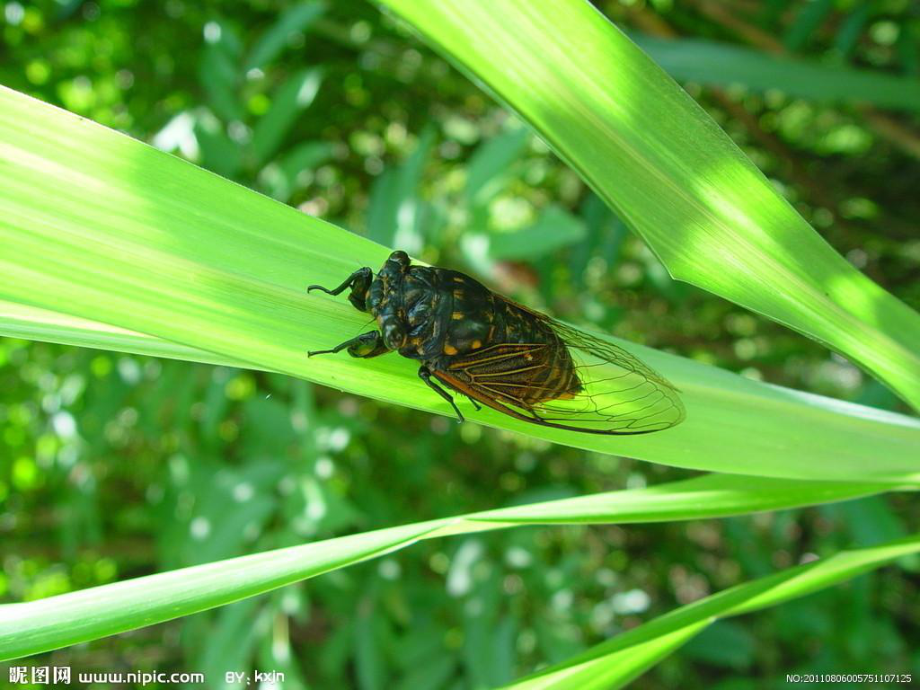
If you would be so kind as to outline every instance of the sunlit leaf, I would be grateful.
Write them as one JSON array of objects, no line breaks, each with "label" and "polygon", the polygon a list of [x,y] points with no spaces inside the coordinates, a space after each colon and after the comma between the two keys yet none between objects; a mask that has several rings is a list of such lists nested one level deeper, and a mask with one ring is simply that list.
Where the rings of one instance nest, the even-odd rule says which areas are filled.
[{"label": "sunlit leaf", "polygon": [[[417,378],[417,364],[395,355],[360,361],[346,355],[306,358],[306,350],[336,345],[370,328],[366,314],[355,311],[345,299],[306,293],[307,284],[336,285],[359,266],[381,267],[389,250],[232,183],[146,145],[13,92],[2,89],[0,96],[0,235],[0,300],[36,307],[116,327],[257,368],[281,372],[386,401],[452,416],[452,409]],[[913,482],[920,478],[920,420],[762,384],[708,366],[617,340],[680,388],[688,419],[672,430],[636,437],[605,437],[538,427],[489,410],[464,410],[470,420],[574,446],[697,469],[785,477]],[[68,324],[56,340],[78,337],[73,324]],[[113,339],[109,332],[98,346]]]},{"label": "sunlit leaf", "polygon": [[648,57],[586,1],[571,0],[549,3],[509,0],[498,4],[485,0],[377,0],[416,28],[431,45],[481,82],[526,120],[652,248],[674,277],[699,286],[797,330],[842,353],[871,372],[920,410],[920,316],[859,272],[820,237],[705,112]]}]

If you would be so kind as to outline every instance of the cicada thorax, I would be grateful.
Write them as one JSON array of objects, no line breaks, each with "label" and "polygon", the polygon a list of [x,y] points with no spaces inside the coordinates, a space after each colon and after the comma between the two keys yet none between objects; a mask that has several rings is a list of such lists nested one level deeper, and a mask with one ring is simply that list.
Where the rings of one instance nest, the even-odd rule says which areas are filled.
[{"label": "cicada thorax", "polygon": [[531,408],[537,404],[551,400],[571,398],[582,389],[574,361],[567,347],[549,327],[527,313],[519,310],[498,298],[492,312],[495,318],[490,327],[491,335],[482,349],[452,358],[446,365],[445,370],[450,376],[463,383],[475,385],[498,401],[524,408]]},{"label": "cicada thorax", "polygon": [[410,358],[422,361],[434,372],[447,372],[460,381],[477,383],[486,387],[498,399],[527,408],[544,401],[571,397],[581,390],[576,366],[565,344],[547,323],[534,314],[499,296],[469,276],[452,270],[408,265],[391,259],[384,265],[371,287],[368,301],[371,312],[376,318],[387,346]]},{"label": "cicada thorax", "polygon": [[548,400],[570,397],[582,389],[572,357],[564,343],[549,326],[534,314],[497,295],[477,281],[461,273],[444,269],[436,269],[442,296],[437,311],[437,322],[444,325],[437,339],[439,347],[428,362],[432,370],[448,373],[454,378],[465,383],[475,382],[499,400],[526,407]]}]

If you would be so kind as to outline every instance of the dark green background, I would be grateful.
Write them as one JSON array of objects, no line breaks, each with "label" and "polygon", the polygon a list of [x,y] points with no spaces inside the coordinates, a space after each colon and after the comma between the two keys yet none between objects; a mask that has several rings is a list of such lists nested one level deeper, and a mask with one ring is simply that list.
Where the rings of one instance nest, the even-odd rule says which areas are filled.
[{"label": "dark green background", "polygon": [[[477,275],[497,289],[560,316],[762,380],[905,412],[888,390],[814,342],[671,278],[654,257],[530,131],[373,5],[348,0],[323,7],[265,0],[242,2],[75,2],[1,3],[0,82],[196,160],[200,165],[380,242]],[[480,509],[657,483],[692,473],[565,448],[345,395],[280,376],[0,338],[0,602],[16,602],[265,549]],[[903,535],[920,522],[916,499],[904,494],[815,508],[724,520],[650,526],[534,528],[436,541],[216,611],[44,655],[26,662],[85,670],[203,670],[215,686],[228,670],[283,670],[291,688],[485,688],[558,660],[682,604],[808,558]],[[820,79],[810,76],[796,81],[796,99],[774,89],[686,87],[830,243],[876,281],[914,307],[920,306],[920,152],[916,115],[881,113],[903,129],[896,137],[878,125],[879,112],[855,104],[826,102]],[[637,682],[638,687],[740,689],[782,685],[790,672],[912,672],[920,676],[920,580],[911,562],[763,613],[719,623]],[[920,76],[920,11],[910,2],[732,2],[721,2],[598,4],[627,31],[719,41],[798,56],[826,66],[852,65],[892,75]],[[296,103],[304,69],[321,83],[312,102]]]}]

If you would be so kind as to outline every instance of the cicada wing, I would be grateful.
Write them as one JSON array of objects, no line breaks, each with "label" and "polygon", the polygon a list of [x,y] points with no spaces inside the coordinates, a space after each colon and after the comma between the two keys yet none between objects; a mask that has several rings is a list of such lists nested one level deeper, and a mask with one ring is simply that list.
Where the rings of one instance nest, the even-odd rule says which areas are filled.
[{"label": "cicada wing", "polygon": [[446,369],[433,370],[434,376],[453,389],[500,412],[525,421],[540,423],[539,419],[531,412],[532,406],[539,401],[572,394],[570,388],[580,388],[567,351],[561,342],[556,344],[536,343],[508,343],[494,345],[451,359]]},{"label": "cicada wing", "polygon": [[489,395],[487,391],[474,383],[461,379],[454,373],[447,371],[431,371],[435,377],[450,388],[490,408],[514,418],[533,423],[544,424],[541,420],[524,408],[519,408],[513,405],[504,403]]},{"label": "cicada wing", "polygon": [[446,369],[454,376],[469,383],[496,400],[521,407],[528,408],[538,402],[570,395],[580,387],[569,353],[561,342],[551,343],[508,343],[498,344],[452,358]]},{"label": "cicada wing", "polygon": [[596,358],[609,363],[623,370],[636,373],[662,386],[677,391],[676,387],[663,376],[623,348],[571,326],[565,324],[543,315],[543,319],[566,344],[569,348],[579,350]]},{"label": "cicada wing", "polygon": [[551,400],[534,406],[534,412],[547,421],[561,421],[569,424],[574,418],[579,425],[608,429],[608,433],[646,433],[663,430],[677,425],[685,419],[686,413],[677,388],[663,376],[623,348],[543,315],[546,322],[570,351],[583,389],[570,400]]},{"label": "cicada wing", "polygon": [[570,355],[581,386],[576,394],[535,403],[525,413],[538,418],[537,423],[593,433],[622,434],[648,433],[674,427],[685,419],[686,413],[676,387],[660,374],[623,348],[558,321],[504,297],[499,298],[550,327]]},{"label": "cicada wing", "polygon": [[666,380],[621,348],[540,316],[556,328],[559,341],[551,344],[500,344],[452,360],[447,369],[433,372],[436,377],[451,388],[509,416],[540,425],[580,432],[613,435],[642,434],[669,428],[683,420],[683,409],[675,389]]}]

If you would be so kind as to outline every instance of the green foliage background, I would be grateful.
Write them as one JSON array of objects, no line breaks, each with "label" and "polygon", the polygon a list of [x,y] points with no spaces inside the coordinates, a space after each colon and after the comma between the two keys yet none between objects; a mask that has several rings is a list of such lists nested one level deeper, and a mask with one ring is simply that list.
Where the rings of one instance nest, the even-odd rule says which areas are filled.
[{"label": "green foliage background", "polygon": [[[577,322],[769,382],[906,413],[907,409],[887,389],[817,343],[687,284],[674,282],[649,250],[528,130],[390,17],[368,4],[347,1],[328,6],[266,2],[138,4],[119,2],[5,4],[0,82],[194,160],[204,167],[389,246],[480,275],[503,292]],[[560,446],[345,395],[279,375],[3,339],[0,354],[0,602],[26,601],[145,574],[422,519],[682,479],[694,473]],[[286,671],[290,687],[491,687],[572,655],[677,606],[819,555],[904,536],[917,529],[920,513],[911,494],[894,494],[805,509],[711,521],[654,525],[538,527],[423,542],[409,550],[207,613],[43,655],[34,662],[82,669],[149,668],[204,671],[213,679],[252,667]],[[716,12],[709,3],[598,4],[620,27],[649,36],[639,43],[662,58],[684,85],[827,240],[863,272],[910,306],[920,307],[918,135],[908,127],[918,99],[904,80],[917,80],[920,22],[905,3],[770,2],[761,9],[739,0]],[[907,562],[796,602],[714,625],[643,678],[644,687],[756,687],[756,678],[781,679],[788,671],[920,671],[916,562]],[[719,65],[716,42],[754,49],[731,55],[732,79],[708,82],[698,64]],[[780,54],[810,61],[787,92]],[[841,87],[853,67],[862,67],[856,95]]]}]

